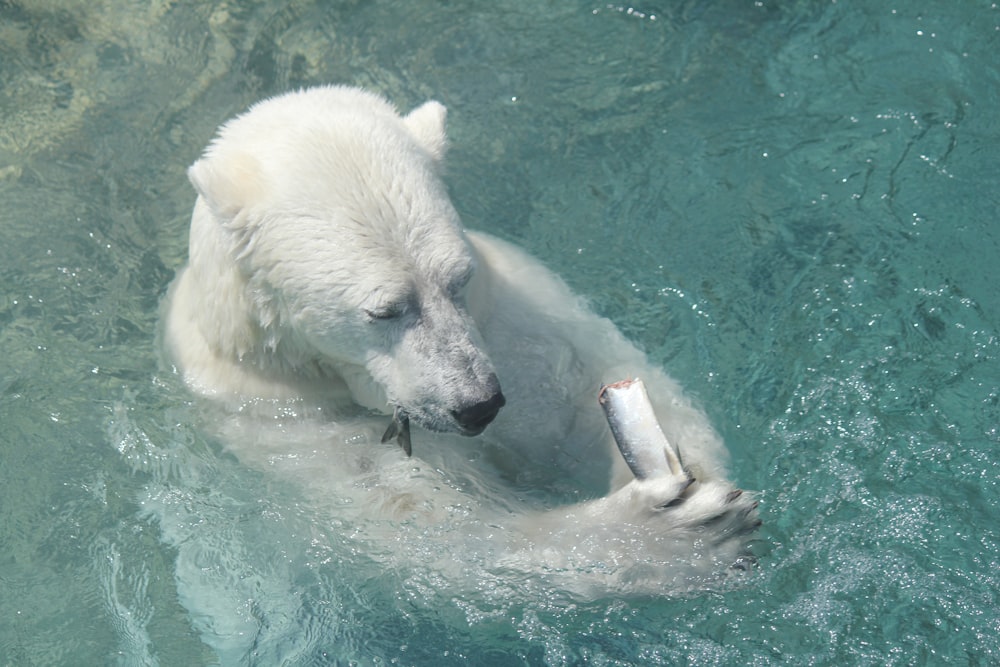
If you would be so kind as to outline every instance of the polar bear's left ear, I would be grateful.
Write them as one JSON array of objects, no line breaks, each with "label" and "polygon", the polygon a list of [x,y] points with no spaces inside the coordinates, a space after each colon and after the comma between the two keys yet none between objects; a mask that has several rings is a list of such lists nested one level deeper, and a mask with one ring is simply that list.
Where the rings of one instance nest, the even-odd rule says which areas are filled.
[{"label": "polar bear's left ear", "polygon": [[447,140],[445,131],[446,109],[441,103],[432,100],[423,104],[412,111],[403,119],[404,124],[413,135],[419,144],[438,162],[443,160],[447,147]]},{"label": "polar bear's left ear", "polygon": [[253,203],[263,190],[260,175],[260,170],[256,160],[248,156],[229,156],[207,155],[194,163],[188,170],[188,178],[198,193],[206,202],[217,218],[230,222],[244,209]]}]

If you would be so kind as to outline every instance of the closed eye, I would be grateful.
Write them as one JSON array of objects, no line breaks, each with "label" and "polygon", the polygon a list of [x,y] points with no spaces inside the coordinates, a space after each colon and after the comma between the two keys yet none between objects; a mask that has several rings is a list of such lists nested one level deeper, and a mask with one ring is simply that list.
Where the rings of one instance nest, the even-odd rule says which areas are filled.
[{"label": "closed eye", "polygon": [[405,307],[397,305],[391,305],[389,306],[371,309],[366,308],[362,310],[370,321],[383,321],[395,319],[401,316],[405,311]]},{"label": "closed eye", "polygon": [[379,288],[372,292],[369,297],[359,304],[361,311],[369,322],[395,320],[407,314],[416,304],[416,291],[406,285],[397,286],[393,285]]}]

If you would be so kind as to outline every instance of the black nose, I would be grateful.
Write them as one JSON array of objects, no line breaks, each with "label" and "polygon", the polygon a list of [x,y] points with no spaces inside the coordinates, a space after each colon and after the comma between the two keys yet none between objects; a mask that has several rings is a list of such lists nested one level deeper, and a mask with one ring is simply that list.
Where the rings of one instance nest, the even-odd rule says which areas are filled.
[{"label": "black nose", "polygon": [[492,422],[506,402],[505,398],[498,387],[496,392],[487,400],[466,406],[458,410],[453,411],[452,414],[462,429],[464,435],[478,435]]}]

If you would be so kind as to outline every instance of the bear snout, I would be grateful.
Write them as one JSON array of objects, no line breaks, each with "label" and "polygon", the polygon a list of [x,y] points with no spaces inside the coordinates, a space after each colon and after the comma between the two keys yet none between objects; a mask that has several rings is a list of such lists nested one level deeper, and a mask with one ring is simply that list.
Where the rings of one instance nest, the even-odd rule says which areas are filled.
[{"label": "bear snout", "polygon": [[482,433],[485,429],[495,418],[506,402],[505,398],[500,389],[498,381],[493,375],[491,385],[496,388],[490,397],[485,400],[464,406],[451,412],[453,417],[461,428],[463,435],[473,436]]}]

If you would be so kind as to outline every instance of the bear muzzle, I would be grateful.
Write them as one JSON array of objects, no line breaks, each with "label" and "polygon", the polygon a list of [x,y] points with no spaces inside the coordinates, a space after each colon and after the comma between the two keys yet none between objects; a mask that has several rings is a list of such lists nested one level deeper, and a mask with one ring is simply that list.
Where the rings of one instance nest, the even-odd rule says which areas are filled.
[{"label": "bear muzzle", "polygon": [[506,399],[500,390],[498,382],[494,382],[496,389],[492,395],[485,400],[468,405],[451,412],[453,417],[460,427],[463,435],[474,436],[482,433],[485,429],[495,418],[501,409],[506,403]]},{"label": "bear muzzle", "polygon": [[[487,379],[488,398],[469,403],[448,413],[452,419],[454,426],[444,426],[439,422],[425,422],[420,413],[415,414],[416,423],[432,431],[448,431],[457,432],[465,436],[476,436],[483,432],[496,417],[502,407],[506,404],[506,400],[500,388],[499,382],[495,374],[491,373]],[[406,408],[396,405],[389,425],[381,439],[382,444],[395,439],[409,457],[412,452],[410,429],[410,413]]]}]

